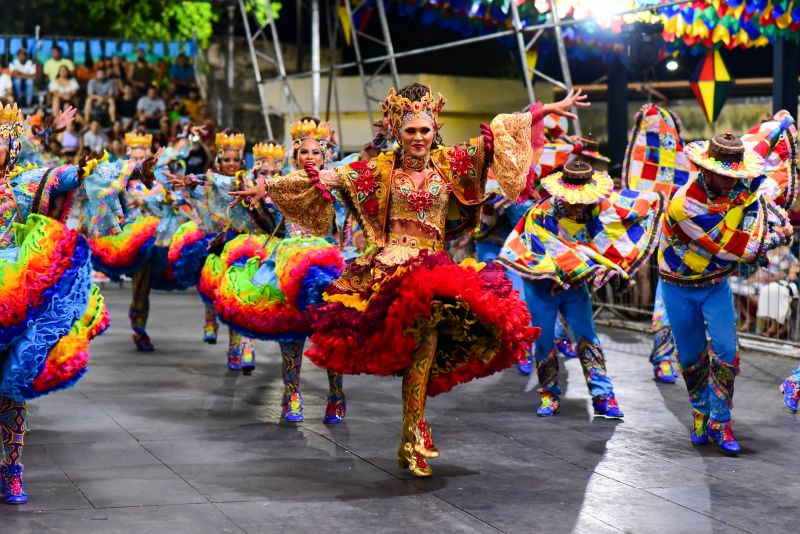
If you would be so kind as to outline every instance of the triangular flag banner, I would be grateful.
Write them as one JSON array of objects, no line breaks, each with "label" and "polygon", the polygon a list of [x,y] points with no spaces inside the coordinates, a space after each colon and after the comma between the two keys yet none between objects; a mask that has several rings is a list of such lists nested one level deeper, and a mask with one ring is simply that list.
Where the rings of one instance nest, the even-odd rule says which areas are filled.
[{"label": "triangular flag banner", "polygon": [[534,77],[534,70],[538,62],[538,50],[534,49],[535,50],[530,50],[526,52],[526,62],[529,70],[528,71],[532,80]]},{"label": "triangular flag banner", "polygon": [[338,9],[338,15],[340,22],[341,28],[344,35],[345,40],[347,47],[351,46],[351,34],[352,30],[350,22],[350,19],[348,15],[348,11],[346,6],[339,6]]},{"label": "triangular flag banner", "polygon": [[723,108],[733,82],[726,66],[719,51],[710,51],[698,65],[690,80],[690,86],[706,116],[709,123],[714,123]]}]

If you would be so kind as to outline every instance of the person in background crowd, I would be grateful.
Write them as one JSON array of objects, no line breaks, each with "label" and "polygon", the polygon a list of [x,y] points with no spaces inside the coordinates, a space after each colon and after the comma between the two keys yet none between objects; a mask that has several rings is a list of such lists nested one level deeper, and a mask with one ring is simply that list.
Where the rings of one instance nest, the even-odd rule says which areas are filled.
[{"label": "person in background crowd", "polygon": [[70,122],[63,131],[58,134],[57,139],[61,147],[60,155],[71,162],[82,149],[82,140],[77,130],[74,122]]},{"label": "person in background crowd", "polygon": [[124,128],[128,129],[136,118],[137,114],[137,109],[138,99],[136,96],[133,86],[129,83],[123,81],[121,95],[116,98],[115,107],[117,116],[122,122]]},{"label": "person in background crowd", "polygon": [[33,106],[33,98],[34,80],[37,74],[37,67],[35,62],[29,58],[26,48],[21,48],[18,53],[16,58],[9,65],[17,101],[27,107]]},{"label": "person in background crowd", "polygon": [[62,109],[63,104],[68,103],[76,107],[80,106],[77,98],[80,87],[71,72],[67,67],[62,65],[58,71],[57,77],[50,82],[48,89],[51,99],[52,109],[56,111]]},{"label": "person in background crowd", "polygon": [[199,92],[195,86],[188,89],[187,97],[183,99],[182,104],[184,110],[187,116],[194,122],[198,122],[202,120],[202,111],[205,105],[204,101],[199,97]]},{"label": "person in background crowd", "polygon": [[128,72],[124,61],[118,54],[112,57],[108,63],[108,77],[114,81],[117,93],[121,93],[124,85],[128,83]]},{"label": "person in background crowd", "polygon": [[763,333],[769,337],[785,337],[788,333],[788,322],[791,300],[798,295],[797,277],[800,270],[800,262],[790,251],[788,246],[777,248],[767,253],[768,265],[754,273],[754,283],[758,288],[756,319],[765,321]]},{"label": "person in background crowd", "polygon": [[116,108],[115,101],[116,91],[114,81],[107,77],[107,74],[104,68],[98,68],[94,78],[89,81],[87,85],[87,94],[84,109],[84,114],[87,119],[92,117],[95,106],[103,107],[107,108],[109,117],[112,122],[116,121]]},{"label": "person in background crowd", "polygon": [[12,80],[10,76],[3,70],[1,65],[0,68],[0,97],[5,101],[14,101],[14,93]]},{"label": "person in background crowd", "polygon": [[94,153],[102,154],[108,144],[108,137],[103,133],[100,122],[96,120],[91,120],[90,127],[83,135],[83,147]]},{"label": "person in background crowd", "polygon": [[58,78],[61,67],[65,67],[70,72],[74,72],[75,67],[72,61],[63,57],[63,52],[59,46],[53,46],[51,53],[51,58],[46,61],[43,66],[43,73],[51,84],[53,82]]},{"label": "person in background crowd", "polygon": [[149,87],[147,91],[146,95],[139,98],[136,107],[138,121],[143,124],[150,130],[155,130],[159,128],[159,120],[166,110],[166,103],[158,94],[154,87]]},{"label": "person in background crowd", "polygon": [[126,158],[126,148],[124,142],[120,139],[114,139],[110,141],[108,148],[110,162],[115,162]]},{"label": "person in background crowd", "polygon": [[196,89],[195,74],[193,66],[189,64],[188,59],[185,54],[180,54],[177,58],[176,62],[170,67],[169,76],[176,96],[185,96],[190,95],[191,90]]},{"label": "person in background crowd", "polygon": [[109,141],[118,140],[124,141],[124,138],[126,131],[123,124],[119,119],[113,123],[111,128],[108,133]]},{"label": "person in background crowd", "polygon": [[146,56],[144,50],[139,50],[137,54],[137,58],[135,62],[130,68],[128,78],[131,83],[138,94],[144,94],[151,86],[154,76],[153,68],[146,60]]}]

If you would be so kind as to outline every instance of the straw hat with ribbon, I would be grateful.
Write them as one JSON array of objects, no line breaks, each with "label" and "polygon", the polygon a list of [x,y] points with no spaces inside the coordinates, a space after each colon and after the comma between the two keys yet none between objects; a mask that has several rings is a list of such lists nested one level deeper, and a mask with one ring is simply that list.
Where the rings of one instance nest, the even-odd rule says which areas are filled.
[{"label": "straw hat with ribbon", "polygon": [[545,190],[553,197],[571,204],[595,204],[601,202],[610,196],[614,186],[612,178],[605,172],[595,171],[589,163],[577,160],[566,163],[562,172],[556,172],[542,179],[541,183]]},{"label": "straw hat with ribbon", "polygon": [[763,157],[754,151],[746,149],[740,138],[727,132],[716,136],[709,141],[696,141],[685,146],[684,151],[692,162],[703,169],[728,177],[738,179],[751,179],[763,174],[765,162]]},{"label": "straw hat with ribbon", "polygon": [[579,142],[581,146],[579,154],[582,157],[607,163],[610,163],[610,159],[600,153],[600,147],[599,143],[591,137],[591,133],[589,136],[579,138]]}]

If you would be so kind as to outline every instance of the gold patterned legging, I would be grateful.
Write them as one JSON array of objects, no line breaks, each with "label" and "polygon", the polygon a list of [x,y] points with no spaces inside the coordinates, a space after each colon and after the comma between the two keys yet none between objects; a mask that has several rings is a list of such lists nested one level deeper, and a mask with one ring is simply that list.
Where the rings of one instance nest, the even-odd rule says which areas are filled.
[{"label": "gold patterned legging", "polygon": [[[305,339],[298,341],[279,342],[282,358],[282,375],[284,383],[284,402],[294,393],[299,390],[300,374]],[[343,398],[343,375],[330,370],[327,371],[331,397]]]},{"label": "gold patterned legging", "polygon": [[3,458],[2,465],[16,465],[20,464],[23,451],[25,434],[27,430],[27,419],[28,413],[25,401],[19,402],[7,397],[0,396],[0,430],[2,430]]},{"label": "gold patterned legging", "polygon": [[416,422],[424,419],[424,415],[427,397],[427,390],[431,370],[436,353],[438,337],[437,331],[431,329],[421,330],[420,340],[412,357],[411,365],[404,372],[402,385],[403,415],[404,423]]}]

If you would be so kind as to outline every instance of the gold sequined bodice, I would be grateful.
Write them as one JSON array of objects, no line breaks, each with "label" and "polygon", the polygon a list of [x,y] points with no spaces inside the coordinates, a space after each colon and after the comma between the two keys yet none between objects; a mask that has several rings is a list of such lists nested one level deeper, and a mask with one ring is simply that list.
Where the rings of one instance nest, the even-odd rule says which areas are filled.
[{"label": "gold sequined bodice", "polygon": [[444,249],[444,231],[450,192],[448,184],[436,169],[429,170],[423,182],[417,188],[410,174],[398,167],[392,174],[389,210],[388,234],[385,247],[377,257],[381,262],[388,265],[403,263],[418,256],[421,250],[435,252]]}]

